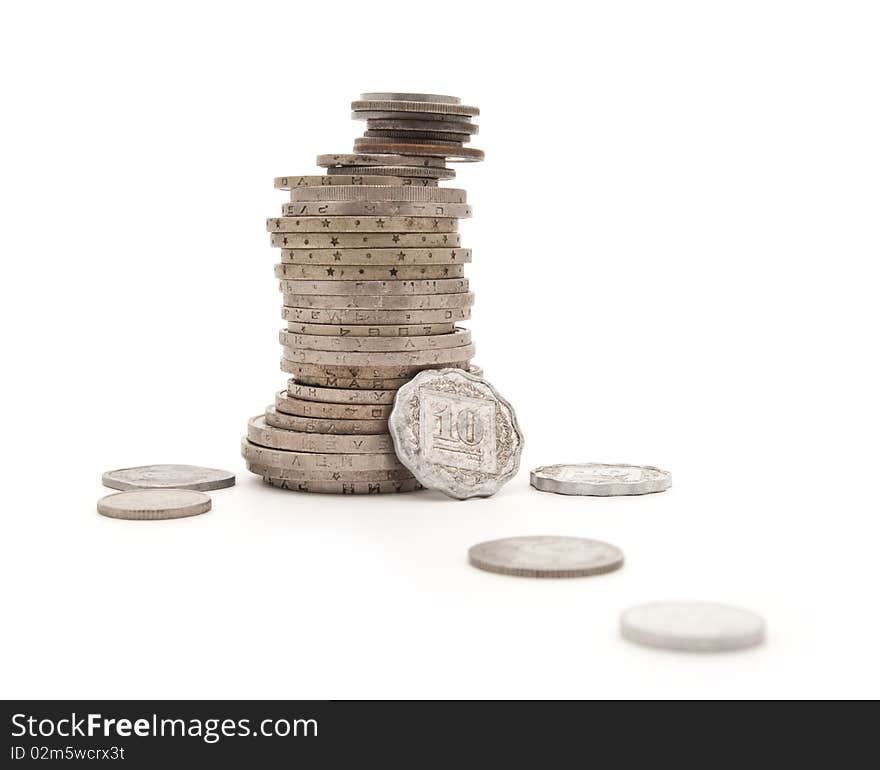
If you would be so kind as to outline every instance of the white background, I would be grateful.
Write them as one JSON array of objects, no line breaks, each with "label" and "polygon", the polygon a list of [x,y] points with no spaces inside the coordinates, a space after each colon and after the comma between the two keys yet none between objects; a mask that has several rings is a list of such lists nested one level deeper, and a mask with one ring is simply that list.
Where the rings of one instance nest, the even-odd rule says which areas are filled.
[{"label": "white background", "polygon": [[[878,572],[878,205],[880,201],[880,15],[870,2],[612,2],[602,3],[142,3],[5,3],[0,20],[4,381],[1,694],[8,697],[419,697],[878,697]],[[459,171],[477,215],[462,225],[477,302],[471,326],[487,378],[516,406],[526,438],[521,474],[493,499],[458,504],[433,493],[367,499],[300,495],[267,488],[245,471],[238,437],[287,380],[278,369],[279,297],[264,218],[278,213],[285,196],[271,187],[276,175],[314,173],[317,153],[346,152],[365,126],[349,121],[349,101],[372,89],[453,93],[482,108],[478,141],[487,161]],[[769,643],[749,653],[698,657],[644,650],[618,639],[618,612],[635,602],[694,597],[747,606],[767,616]],[[153,462],[182,462],[234,469],[238,486],[214,494],[214,511],[189,520],[149,523],[114,522],[95,513],[102,470]],[[520,534],[570,534],[610,540],[627,553],[623,571],[596,579],[533,581],[485,574],[466,565],[466,548],[481,540]],[[527,471],[536,465],[574,461],[627,461],[669,468],[676,483],[668,493],[633,499],[564,498],[530,490]]]}]

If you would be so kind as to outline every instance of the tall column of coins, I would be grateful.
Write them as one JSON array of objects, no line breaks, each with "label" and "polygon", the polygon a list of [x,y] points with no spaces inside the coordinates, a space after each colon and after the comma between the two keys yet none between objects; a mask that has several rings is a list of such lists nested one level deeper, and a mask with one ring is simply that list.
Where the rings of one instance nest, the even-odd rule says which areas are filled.
[{"label": "tall column of coins", "polygon": [[397,459],[387,426],[397,389],[422,370],[444,368],[477,369],[471,365],[474,349],[470,331],[456,324],[469,318],[474,299],[463,271],[472,253],[461,245],[458,221],[471,215],[465,190],[439,185],[456,177],[448,162],[482,161],[483,151],[464,146],[479,129],[472,119],[480,112],[455,97],[426,94],[369,93],[352,103],[353,118],[366,121],[364,136],[356,138],[353,153],[317,156],[325,174],[276,178],[274,187],[291,192],[281,216],[266,220],[273,247],[280,248],[281,262],[274,267],[283,297],[282,370],[293,376],[264,414],[251,419],[241,447],[248,469],[273,486],[300,491],[334,493],[378,493],[411,491],[421,487],[412,475]]}]

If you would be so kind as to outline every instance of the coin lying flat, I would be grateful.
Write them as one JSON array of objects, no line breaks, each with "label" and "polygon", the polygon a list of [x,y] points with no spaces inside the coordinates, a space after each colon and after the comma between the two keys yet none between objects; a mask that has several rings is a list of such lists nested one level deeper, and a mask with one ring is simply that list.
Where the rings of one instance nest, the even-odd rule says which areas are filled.
[{"label": "coin lying flat", "polygon": [[339,388],[312,386],[289,379],[287,393],[294,398],[305,400],[332,404],[385,405],[392,405],[397,391],[390,389],[368,390],[352,390]]},{"label": "coin lying flat", "polygon": [[[384,266],[389,267],[443,266],[469,263],[473,257],[470,249],[454,248],[415,248],[399,246],[395,248],[299,248],[282,249],[281,256],[282,263],[330,266]],[[401,274],[393,277],[405,277]]]},{"label": "coin lying flat", "polygon": [[[275,177],[274,182],[274,188],[284,190],[294,190],[305,187],[312,187],[358,185],[370,186],[375,185],[410,185],[414,184],[413,178],[409,178],[370,174],[354,174],[352,175],[304,175]],[[437,181],[425,179],[418,183],[427,186],[435,186]]]},{"label": "coin lying flat", "polygon": [[453,361],[469,360],[474,354],[476,347],[472,344],[463,344],[457,347],[420,350],[388,351],[381,352],[371,351],[330,351],[282,346],[283,355],[286,360],[302,363],[325,365],[382,367],[387,366],[420,366],[428,364],[448,364]]},{"label": "coin lying flat", "polygon": [[201,491],[178,489],[135,489],[109,495],[98,501],[97,509],[100,514],[112,518],[134,520],[159,520],[181,518],[200,514],[211,510],[211,498]]},{"label": "coin lying flat", "polygon": [[616,546],[599,541],[574,537],[552,536],[526,536],[508,538],[481,543],[471,547],[468,553],[470,563],[479,569],[502,574],[527,577],[584,577],[607,573],[618,569],[623,565],[624,555]]},{"label": "coin lying flat", "polygon": [[307,468],[281,468],[250,461],[246,461],[247,469],[260,476],[268,476],[279,480],[302,481],[368,482],[406,480],[414,480],[411,474],[403,467],[390,469],[356,470],[342,470]]},{"label": "coin lying flat", "polygon": [[276,394],[275,405],[277,411],[292,416],[339,421],[381,422],[385,428],[382,432],[387,432],[387,421],[392,408],[390,404],[378,404],[326,403],[297,398],[286,391],[282,391]]},{"label": "coin lying flat", "polygon": [[407,480],[386,481],[378,482],[341,482],[297,481],[280,479],[264,476],[263,481],[273,486],[288,490],[303,492],[333,494],[374,494],[397,493],[416,491],[424,488],[415,479]]},{"label": "coin lying flat", "polygon": [[[422,293],[357,293],[347,294],[343,292],[311,293],[290,293],[291,288],[300,292],[308,282],[298,282],[283,279],[280,283],[284,306],[292,308],[352,310],[430,310],[464,308],[472,307],[475,295],[465,290],[433,293],[426,291]],[[459,286],[466,286],[467,279],[453,279],[444,288],[456,289],[450,283],[459,282]],[[400,282],[407,283],[438,284],[442,281],[425,281],[423,282]],[[354,281],[344,281],[340,283],[354,284]]]},{"label": "coin lying flat", "polygon": [[404,155],[408,153],[421,157],[426,156],[444,158],[451,161],[476,162],[484,160],[485,154],[483,150],[436,143],[427,144],[417,143],[410,144],[395,140],[391,140],[375,137],[360,137],[355,140],[354,150],[380,153],[384,152]]},{"label": "coin lying flat", "polygon": [[370,92],[360,94],[361,101],[400,101],[425,102],[455,104],[461,104],[460,98],[454,96],[423,93],[389,92]]},{"label": "coin lying flat", "polygon": [[460,236],[457,232],[415,233],[378,232],[374,233],[315,233],[274,232],[271,236],[271,246],[284,249],[325,249],[335,251],[346,249],[390,248],[398,250],[412,248],[460,248]]},{"label": "coin lying flat", "polygon": [[319,324],[299,323],[288,323],[288,331],[295,334],[312,336],[316,335],[334,337],[369,337],[373,338],[390,337],[405,337],[440,336],[453,333],[456,328],[454,323],[420,324],[408,324],[381,326],[369,325],[364,326],[352,325]]},{"label": "coin lying flat", "polygon": [[411,233],[430,232],[438,233],[445,232],[457,232],[458,220],[451,215],[446,217],[435,217],[429,214],[414,216],[358,216],[342,215],[333,217],[317,215],[306,216],[295,213],[289,215],[266,219],[266,229],[270,232],[323,232],[330,233],[367,232]]},{"label": "coin lying flat", "polygon": [[272,449],[257,445],[243,438],[241,444],[241,453],[246,461],[268,466],[292,469],[347,470],[355,471],[364,470],[405,469],[393,452],[368,454],[340,453],[326,453],[304,452]]},{"label": "coin lying flat", "polygon": [[360,336],[330,337],[323,335],[313,335],[297,334],[284,329],[279,332],[279,341],[283,346],[302,349],[343,352],[413,352],[421,350],[434,350],[454,348],[470,344],[472,336],[470,330],[458,327],[452,333],[427,336],[398,336],[380,337],[374,336],[364,337]]},{"label": "coin lying flat", "polygon": [[416,185],[390,185],[376,186],[354,185],[318,186],[295,188],[291,191],[291,202],[350,201],[388,201],[467,204],[467,194],[465,190],[457,188],[420,186]]},{"label": "coin lying flat", "polygon": [[364,121],[383,120],[415,120],[423,122],[460,123],[467,125],[475,125],[470,116],[432,113],[413,114],[404,111],[388,110],[359,110],[351,112],[351,119]]},{"label": "coin lying flat", "polygon": [[762,643],[765,637],[765,622],[759,615],[744,609],[718,604],[699,602],[677,601],[646,604],[627,609],[621,614],[620,627],[622,636],[628,640],[644,646],[681,651],[704,652],[717,652],[739,650],[755,646]]},{"label": "coin lying flat", "polygon": [[292,415],[270,406],[265,413],[265,421],[267,426],[293,432],[332,435],[374,435],[387,434],[387,419],[372,420],[323,418],[308,416]]},{"label": "coin lying flat", "polygon": [[339,263],[331,265],[321,265],[317,264],[307,265],[281,263],[274,266],[275,277],[282,279],[311,281],[318,280],[352,281],[413,280],[439,280],[464,277],[464,264],[452,265],[359,265],[347,266]]},{"label": "coin lying flat", "polygon": [[404,118],[367,118],[367,129],[382,130],[394,132],[423,134],[424,133],[438,133],[465,136],[473,135],[479,133],[479,125],[465,121],[423,120]]},{"label": "coin lying flat", "polygon": [[354,296],[375,296],[460,294],[468,292],[469,282],[466,278],[417,280],[400,280],[395,276],[386,280],[307,280],[281,279],[280,284],[283,294],[293,294],[353,297]]},{"label": "coin lying flat", "polygon": [[466,142],[470,141],[470,134],[438,131],[423,131],[373,128],[368,120],[368,128],[364,133],[364,137],[381,138],[386,141],[403,142],[428,143],[461,146]]},{"label": "coin lying flat", "polygon": [[[458,308],[412,309],[360,309],[312,308],[285,306],[282,309],[282,318],[290,322],[299,323],[340,324],[377,325],[382,326],[395,324],[452,323],[470,319],[470,307]],[[289,300],[285,296],[285,303]]]},{"label": "coin lying flat", "polygon": [[476,116],[480,114],[479,108],[458,103],[413,101],[408,101],[396,100],[358,100],[351,103],[352,112],[367,111],[385,111],[442,114],[468,116]]},{"label": "coin lying flat", "polygon": [[226,471],[189,465],[162,464],[121,469],[105,472],[102,477],[102,485],[119,490],[144,489],[183,489],[205,491],[229,487],[235,485],[235,475]]},{"label": "coin lying flat", "polygon": [[[388,435],[356,435],[303,433],[271,427],[267,423],[264,414],[250,419],[248,426],[248,439],[251,443],[267,448],[303,452],[353,454],[386,453],[393,451],[392,443]],[[274,411],[273,407],[266,411]]]},{"label": "coin lying flat", "polygon": [[640,466],[617,464],[585,463],[581,464],[542,466],[531,471],[531,485],[541,491],[551,492],[567,495],[609,496],[640,495],[664,491],[671,486],[671,473],[651,466]]},{"label": "coin lying flat", "polygon": [[[371,390],[396,390],[409,383],[415,374],[425,369],[433,369],[447,366],[427,364],[395,377],[375,374],[378,368],[358,367],[342,367],[327,365],[316,365],[296,363],[282,358],[280,367],[282,371],[293,375],[303,384],[329,388],[341,388]],[[468,361],[456,362],[450,366],[461,369],[469,367]],[[400,371],[395,368],[387,371]]]},{"label": "coin lying flat", "polygon": [[456,175],[455,169],[439,168],[426,168],[415,166],[346,166],[344,167],[332,167],[327,169],[327,174],[333,176],[342,174],[347,175],[369,173],[380,173],[384,175],[404,177],[413,179],[448,180],[454,179]]},{"label": "coin lying flat", "polygon": [[518,472],[523,439],[512,408],[486,380],[456,368],[422,372],[399,390],[389,422],[389,427],[398,456],[424,486],[458,499],[493,495]]},{"label": "coin lying flat", "polygon": [[324,168],[367,167],[385,167],[389,166],[430,168],[445,169],[445,163],[443,159],[433,158],[419,158],[408,155],[381,154],[369,153],[341,154],[322,154],[317,157],[317,165]]},{"label": "coin lying flat", "polygon": [[[299,201],[282,205],[282,214],[286,217],[424,217],[449,218],[468,218],[472,216],[472,208],[466,204],[422,202],[390,201]],[[379,228],[387,230],[397,229],[392,225],[383,220]]]}]

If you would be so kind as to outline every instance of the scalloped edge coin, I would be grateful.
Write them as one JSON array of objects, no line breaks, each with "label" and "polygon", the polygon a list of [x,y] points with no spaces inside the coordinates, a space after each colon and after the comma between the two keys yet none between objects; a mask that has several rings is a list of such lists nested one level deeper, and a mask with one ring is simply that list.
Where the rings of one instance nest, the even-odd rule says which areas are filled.
[{"label": "scalloped edge coin", "polygon": [[[540,491],[566,495],[593,496],[624,496],[650,494],[665,491],[671,487],[672,481],[670,472],[651,466],[643,466],[624,464],[584,463],[580,464],[561,464],[538,467],[530,472],[530,485]],[[628,478],[635,471],[641,472],[639,478]],[[592,468],[605,472],[589,473]],[[559,474],[566,477],[553,476]]]},{"label": "scalloped edge coin", "polygon": [[[518,472],[523,442],[523,438],[512,406],[485,380],[459,368],[442,368],[421,372],[398,390],[389,422],[389,428],[398,458],[426,488],[433,489],[457,499],[492,496]],[[421,418],[423,390],[442,395],[457,387],[457,391],[448,397],[451,402],[458,400],[477,409],[493,404],[490,441],[494,438],[493,461],[501,465],[493,470],[479,466],[484,457],[479,446],[483,440],[469,442],[451,437],[441,442],[447,446],[432,446],[435,456],[445,456],[446,463],[427,457],[422,444]],[[453,466],[449,461],[456,459],[465,449],[471,458]],[[504,446],[505,439],[509,439],[509,447]]]},{"label": "scalloped edge coin", "polygon": [[180,489],[135,489],[108,495],[98,501],[97,506],[98,513],[111,518],[130,520],[162,520],[182,518],[201,514],[211,510],[211,497],[200,491]]},{"label": "scalloped edge coin", "polygon": [[695,601],[667,601],[644,604],[629,608],[622,613],[620,619],[620,632],[624,638],[639,645],[662,649],[689,652],[725,652],[741,650],[759,645],[765,640],[766,624],[761,616],[749,610],[729,605]]},{"label": "scalloped edge coin", "polygon": [[202,491],[208,491],[230,487],[235,484],[235,474],[223,470],[183,464],[155,464],[107,471],[102,476],[102,484],[107,487],[120,490],[149,489],[180,489]]}]

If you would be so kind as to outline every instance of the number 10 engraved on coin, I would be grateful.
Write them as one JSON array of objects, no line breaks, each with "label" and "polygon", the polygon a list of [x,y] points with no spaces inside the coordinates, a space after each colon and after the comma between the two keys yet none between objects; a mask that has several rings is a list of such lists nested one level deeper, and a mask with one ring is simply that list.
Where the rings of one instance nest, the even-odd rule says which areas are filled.
[{"label": "number 10 engraved on coin", "polygon": [[419,392],[420,404],[420,438],[425,458],[428,462],[449,465],[459,468],[495,473],[497,469],[497,460],[495,426],[495,403],[463,396],[456,396],[424,386]]}]

